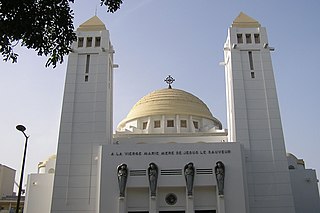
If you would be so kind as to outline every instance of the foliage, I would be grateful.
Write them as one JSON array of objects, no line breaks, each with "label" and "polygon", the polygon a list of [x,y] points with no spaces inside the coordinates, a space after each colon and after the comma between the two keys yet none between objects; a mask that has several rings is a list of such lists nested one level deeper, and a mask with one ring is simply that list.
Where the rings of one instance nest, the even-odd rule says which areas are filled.
[{"label": "foliage", "polygon": [[[4,61],[9,61],[16,63],[19,55],[14,51],[14,47],[20,43],[20,45],[36,51],[39,56],[43,55],[49,57],[45,65],[56,67],[57,63],[63,63],[63,56],[67,55],[71,50],[70,46],[75,39],[75,36],[73,22],[73,12],[70,7],[70,3],[74,3],[74,0],[0,0],[0,51]],[[107,7],[107,11],[112,13],[119,9],[122,2],[122,0],[101,0],[101,5],[105,5]]]},{"label": "foliage", "polygon": [[122,0],[101,0],[101,5],[105,4],[103,5],[107,6],[107,12],[109,12],[113,13],[117,11],[119,8],[120,10],[120,5],[122,4]]}]

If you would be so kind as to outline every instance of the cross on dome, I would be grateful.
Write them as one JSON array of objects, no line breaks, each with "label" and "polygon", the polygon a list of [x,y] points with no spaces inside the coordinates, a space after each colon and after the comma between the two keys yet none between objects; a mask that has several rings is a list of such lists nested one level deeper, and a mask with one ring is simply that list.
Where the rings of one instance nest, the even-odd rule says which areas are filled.
[{"label": "cross on dome", "polygon": [[169,85],[168,88],[171,89],[172,89],[171,84],[176,80],[172,77],[170,76],[172,75],[167,75],[169,76],[165,78],[167,79],[163,80]]}]

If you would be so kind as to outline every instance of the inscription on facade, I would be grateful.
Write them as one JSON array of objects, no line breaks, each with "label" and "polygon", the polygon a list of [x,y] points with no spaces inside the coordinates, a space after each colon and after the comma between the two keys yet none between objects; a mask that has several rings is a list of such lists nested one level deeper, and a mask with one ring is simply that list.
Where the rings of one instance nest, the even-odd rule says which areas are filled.
[{"label": "inscription on facade", "polygon": [[114,152],[110,152],[109,155],[114,156],[157,156],[161,156],[188,155],[209,155],[226,154],[230,154],[231,152],[231,150],[227,149],[221,149],[219,150],[187,150],[167,151],[134,151]]}]

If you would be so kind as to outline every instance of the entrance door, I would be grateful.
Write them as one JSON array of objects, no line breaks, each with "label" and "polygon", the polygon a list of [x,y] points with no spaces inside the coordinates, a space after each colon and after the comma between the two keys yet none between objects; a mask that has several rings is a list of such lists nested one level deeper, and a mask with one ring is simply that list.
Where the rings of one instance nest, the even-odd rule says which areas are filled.
[{"label": "entrance door", "polygon": [[159,211],[159,213],[185,213],[185,211]]},{"label": "entrance door", "polygon": [[127,213],[149,213],[149,211],[136,211],[132,212],[134,211],[130,211]]},{"label": "entrance door", "polygon": [[133,212],[129,211],[128,213],[149,213],[149,211],[133,211],[135,212],[131,211]]}]

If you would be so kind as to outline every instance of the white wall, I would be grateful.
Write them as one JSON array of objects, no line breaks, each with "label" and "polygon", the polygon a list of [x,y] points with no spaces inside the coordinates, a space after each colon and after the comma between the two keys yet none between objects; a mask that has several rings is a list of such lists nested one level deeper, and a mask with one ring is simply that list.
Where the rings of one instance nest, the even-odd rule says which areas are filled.
[{"label": "white wall", "polygon": [[51,209],[51,205],[52,195],[53,186],[54,174],[29,174],[28,177],[26,194],[26,198],[24,206],[24,212],[27,213],[49,213]]},{"label": "white wall", "polygon": [[316,213],[320,212],[320,202],[318,186],[318,181],[315,170],[311,169],[305,169],[305,165],[303,159],[299,159],[292,154],[288,153],[287,156],[289,168],[289,172],[291,181],[293,195],[296,213],[306,213],[304,212],[312,213]]},{"label": "white wall", "polygon": [[318,185],[318,181],[317,179],[315,170],[309,169],[300,170],[298,169],[293,169],[289,171],[290,175],[292,187],[292,190],[293,194],[296,213],[319,213],[320,211],[320,203]]},{"label": "white wall", "polygon": [[0,163],[0,198],[3,197],[9,196],[13,195],[13,191],[15,175],[15,170],[4,165],[1,165]]},{"label": "white wall", "polygon": [[[196,174],[194,185],[194,197],[192,200],[194,207],[200,209],[202,208],[217,209],[216,182],[214,172],[215,163],[221,160],[225,165],[226,170],[225,183],[225,198],[226,213],[247,211],[246,186],[244,174],[242,149],[240,143],[191,143],[187,144],[181,143],[170,143],[168,144],[144,144],[106,145],[102,146],[101,165],[101,182],[97,184],[100,185],[100,204],[100,212],[118,212],[119,194],[117,175],[117,166],[123,163],[127,163],[129,171],[145,170],[146,174],[135,176],[128,176],[127,189],[127,196],[124,202],[128,204],[128,210],[149,210],[150,206],[145,201],[149,199],[148,188],[149,186],[147,172],[148,164],[151,162],[157,163],[159,169],[158,186],[158,192],[156,200],[158,210],[173,210],[185,209],[187,204],[188,199],[185,188],[185,181],[183,173],[183,168],[188,162],[193,162],[196,169],[207,169],[213,172],[210,174]],[[178,197],[178,201],[176,205],[170,206],[163,201],[164,197],[170,192],[175,193]],[[170,175],[161,174],[161,170],[180,170],[182,174]],[[221,151],[223,150],[228,152],[215,153],[211,151]],[[211,200],[206,196],[210,194]]]}]

